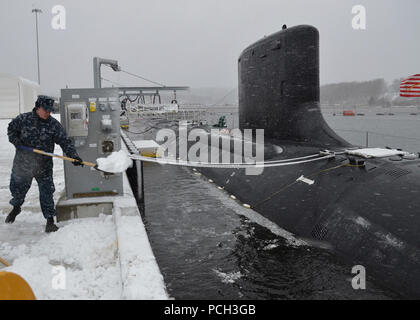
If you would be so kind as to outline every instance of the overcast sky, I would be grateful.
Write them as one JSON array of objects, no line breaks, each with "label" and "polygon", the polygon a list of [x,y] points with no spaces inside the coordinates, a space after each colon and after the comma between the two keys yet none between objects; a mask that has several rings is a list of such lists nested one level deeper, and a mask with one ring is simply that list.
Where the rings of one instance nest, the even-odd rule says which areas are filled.
[{"label": "overcast sky", "polygon": [[[375,78],[384,78],[388,81],[420,72],[420,0],[412,0],[207,0],[51,0],[39,1],[17,0],[0,0],[0,73],[10,73],[37,81],[35,23],[33,5],[44,10],[40,17],[40,49],[41,85],[46,93],[57,94],[59,89],[65,87],[93,87],[92,58],[96,56],[118,60],[123,69],[168,85],[187,85],[193,87],[220,87],[233,88],[237,86],[237,58],[243,49],[260,38],[280,30],[282,25],[312,24],[320,30],[321,62],[321,83],[367,80]],[[364,5],[367,11],[367,29],[362,31],[352,29],[352,7],[358,4]],[[147,85],[147,83],[107,68],[103,72],[103,77],[125,85]],[[52,15],[51,10],[54,5],[63,5],[66,10],[66,30],[54,30],[51,26]]]}]

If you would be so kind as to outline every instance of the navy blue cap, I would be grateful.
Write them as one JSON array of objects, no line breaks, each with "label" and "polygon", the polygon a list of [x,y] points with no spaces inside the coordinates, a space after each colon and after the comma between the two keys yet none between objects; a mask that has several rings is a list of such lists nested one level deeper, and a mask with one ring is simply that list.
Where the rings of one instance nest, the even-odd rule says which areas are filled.
[{"label": "navy blue cap", "polygon": [[39,95],[35,104],[35,108],[42,107],[45,111],[52,112],[54,108],[54,99],[48,96],[43,95]]}]

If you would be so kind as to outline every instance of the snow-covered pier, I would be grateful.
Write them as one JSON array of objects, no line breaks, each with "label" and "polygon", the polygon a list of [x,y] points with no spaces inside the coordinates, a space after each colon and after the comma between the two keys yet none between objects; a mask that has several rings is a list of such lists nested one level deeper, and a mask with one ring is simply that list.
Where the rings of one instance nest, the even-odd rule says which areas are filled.
[{"label": "snow-covered pier", "polygon": [[[8,142],[7,127],[10,120],[4,119],[0,121],[0,192],[0,256],[10,263],[11,267],[0,266],[1,270],[19,274],[29,283],[38,299],[168,299],[164,282],[151,247],[134,197],[126,175],[123,178],[124,194],[113,198],[111,215],[103,214],[93,217],[70,220],[57,223],[60,228],[57,232],[49,234],[44,233],[45,221],[39,205],[37,185],[35,179],[20,213],[13,225],[3,223],[11,208],[9,187],[10,175],[14,154],[14,146]],[[56,190],[54,197],[57,202],[64,187],[64,173],[62,160],[54,158],[54,179]]]}]

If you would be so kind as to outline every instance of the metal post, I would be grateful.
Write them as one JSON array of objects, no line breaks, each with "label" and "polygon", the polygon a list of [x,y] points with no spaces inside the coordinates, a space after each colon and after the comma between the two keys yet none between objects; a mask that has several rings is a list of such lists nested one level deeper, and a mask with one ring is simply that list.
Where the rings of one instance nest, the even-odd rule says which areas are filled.
[{"label": "metal post", "polygon": [[366,135],[366,146],[368,149],[369,145],[369,133],[367,130]]},{"label": "metal post", "polygon": [[35,13],[36,27],[36,33],[37,51],[37,60],[38,78],[38,83],[40,86],[40,71],[39,54],[39,44],[38,27],[38,13],[42,13],[42,10],[37,8],[31,10],[33,11],[31,12]]},{"label": "metal post", "polygon": [[101,88],[101,65],[104,64],[108,65],[115,71],[119,71],[121,70],[116,60],[104,59],[105,58],[94,57],[93,60],[93,70],[94,84],[94,88]]}]

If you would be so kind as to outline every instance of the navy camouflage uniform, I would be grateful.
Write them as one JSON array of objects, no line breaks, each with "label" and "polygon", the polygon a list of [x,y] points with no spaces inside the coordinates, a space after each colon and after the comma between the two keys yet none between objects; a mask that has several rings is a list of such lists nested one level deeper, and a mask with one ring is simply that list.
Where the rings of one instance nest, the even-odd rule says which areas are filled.
[{"label": "navy camouflage uniform", "polygon": [[[16,148],[10,182],[10,190],[13,198],[10,200],[10,204],[15,207],[19,207],[24,203],[25,197],[31,185],[33,178],[37,181],[39,189],[39,195],[40,203],[43,214],[46,219],[53,218],[56,214],[53,197],[55,189],[53,181],[53,161],[51,157]],[[50,153],[54,152],[55,143],[59,145],[67,156],[73,158],[79,158],[72,141],[68,138],[62,125],[54,118],[50,116],[45,120],[37,116],[35,107],[32,112],[25,113],[21,114],[11,121],[8,126],[8,134],[9,140],[15,147],[22,146],[30,147],[42,150]]]}]

